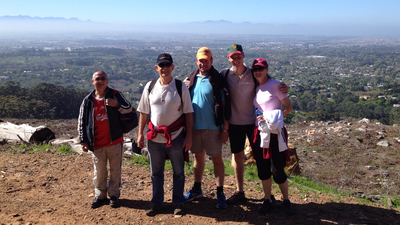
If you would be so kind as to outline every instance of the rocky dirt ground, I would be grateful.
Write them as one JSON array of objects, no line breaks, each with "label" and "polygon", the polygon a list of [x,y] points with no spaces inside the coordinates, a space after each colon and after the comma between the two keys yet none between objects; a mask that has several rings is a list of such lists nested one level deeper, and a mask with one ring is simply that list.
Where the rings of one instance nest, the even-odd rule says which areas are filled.
[{"label": "rocky dirt ground", "polygon": [[[314,190],[299,186],[290,186],[290,195],[297,215],[286,216],[279,206],[272,212],[266,215],[257,212],[262,196],[259,182],[245,182],[248,201],[238,205],[229,205],[227,209],[220,210],[215,207],[216,201],[214,180],[210,177],[204,177],[203,190],[205,197],[193,202],[185,204],[185,216],[174,216],[171,202],[172,192],[172,175],[170,171],[165,171],[165,204],[161,213],[153,217],[146,216],[145,211],[151,198],[151,183],[150,170],[144,167],[123,165],[121,205],[118,209],[106,205],[93,210],[88,206],[93,199],[93,168],[90,155],[65,155],[52,151],[30,154],[27,149],[12,149],[13,144],[3,142],[0,147],[0,224],[211,224],[215,223],[228,224],[400,224],[400,210],[383,205],[380,200],[360,205],[355,197],[347,197],[331,194],[324,194]],[[399,175],[398,158],[398,145],[395,138],[395,130],[384,126],[386,135],[383,139],[389,138],[390,147],[376,147],[376,143],[371,140],[383,140],[375,134],[380,130],[373,123],[347,125],[343,122],[342,124],[332,124],[306,123],[288,127],[291,133],[292,141],[298,149],[303,175],[345,190],[353,190],[362,195],[370,195],[371,191],[374,195],[391,196],[381,190],[391,185],[390,193],[395,193],[399,185],[395,177]],[[39,121],[29,121],[32,126],[45,124],[55,131],[57,137],[76,137],[76,120],[54,121]],[[225,179],[225,191],[228,197],[234,192],[234,177],[228,175]],[[194,178],[187,174],[185,189],[190,189]],[[279,191],[275,185],[273,191],[277,199],[282,200]],[[340,143],[335,152],[328,153],[328,149]],[[124,162],[130,162],[132,156],[125,155]],[[347,170],[356,170],[350,179]],[[377,153],[384,150],[390,153],[382,156]],[[309,130],[314,130],[314,136],[307,135]],[[364,125],[365,132],[356,130]],[[356,134],[363,138],[363,143],[357,139]],[[376,181],[383,176],[386,180],[386,185],[384,180]],[[338,137],[339,131],[334,132],[334,128],[341,130]],[[371,139],[365,136],[370,133]],[[340,153],[344,150],[351,153]],[[381,174],[375,178],[373,174]],[[187,172],[193,168],[186,168]],[[369,161],[365,160],[374,157]]]}]

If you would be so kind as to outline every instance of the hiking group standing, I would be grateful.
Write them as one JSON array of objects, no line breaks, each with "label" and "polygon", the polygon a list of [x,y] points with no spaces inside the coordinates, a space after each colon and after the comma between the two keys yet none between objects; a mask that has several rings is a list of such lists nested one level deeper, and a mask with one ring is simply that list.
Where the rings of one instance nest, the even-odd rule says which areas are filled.
[{"label": "hiking group standing", "polygon": [[[170,159],[173,171],[173,193],[174,215],[182,215],[184,211],[184,203],[203,197],[201,184],[205,166],[206,155],[213,161],[217,197],[216,208],[223,209],[230,204],[236,204],[246,200],[244,189],[244,148],[246,137],[250,140],[250,144],[257,163],[258,175],[262,181],[264,200],[258,211],[264,213],[270,212],[277,203],[271,192],[271,174],[279,186],[283,196],[283,206],[286,214],[293,214],[294,210],[289,200],[287,177],[283,168],[286,164],[287,154],[287,133],[282,118],[293,110],[287,94],[289,88],[268,76],[268,63],[262,58],[255,59],[251,68],[242,62],[245,56],[241,45],[233,44],[227,48],[227,58],[232,66],[218,72],[213,65],[213,55],[210,49],[206,47],[198,49],[196,57],[197,69],[182,81],[173,78],[172,73],[175,68],[171,54],[161,53],[157,58],[155,68],[160,78],[148,82],[145,86],[138,107],[140,114],[137,142],[138,147],[143,148],[147,145],[150,161],[152,185],[152,200],[145,214],[152,217],[161,211],[164,200],[164,176],[165,160]],[[222,155],[222,145],[229,140],[232,156],[232,165],[235,171],[236,191],[226,200],[224,189],[225,170]],[[90,134],[90,114],[85,99],[80,110],[87,113],[79,117],[82,148],[92,150],[91,143],[93,138]],[[188,192],[184,194],[185,175],[184,170],[184,160],[188,161],[189,150],[194,156],[194,183]],[[115,183],[120,177],[120,165],[118,176],[111,175],[108,192],[111,198],[110,205],[116,205],[120,194],[119,189]],[[95,182],[96,197],[92,204],[93,208],[104,204],[105,194],[104,182],[100,185]],[[114,107],[120,112],[132,110],[130,104],[123,108],[121,103],[111,99],[106,102],[107,108]],[[114,135],[114,131],[110,129],[113,144],[121,143],[122,132]],[[95,134],[94,143],[103,143],[103,137]],[[102,82],[104,78],[98,78],[94,76],[92,81],[97,89],[96,82]],[[93,95],[90,99],[94,101],[104,96]],[[254,106],[262,113],[256,116]],[[94,127],[105,127],[98,123],[94,123]],[[96,145],[94,145],[94,155],[98,155]],[[144,134],[147,121],[149,130]],[[95,181],[97,172],[94,156],[95,172]],[[118,140],[114,142],[114,136],[118,136]],[[104,92],[108,88],[101,87]],[[117,157],[122,159],[121,154]]]}]

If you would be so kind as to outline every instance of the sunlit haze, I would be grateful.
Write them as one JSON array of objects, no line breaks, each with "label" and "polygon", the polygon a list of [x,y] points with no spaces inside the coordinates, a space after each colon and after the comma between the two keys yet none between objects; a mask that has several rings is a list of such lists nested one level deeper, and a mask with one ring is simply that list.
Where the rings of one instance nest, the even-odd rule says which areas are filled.
[{"label": "sunlit haze", "polygon": [[[39,0],[32,1],[24,0],[1,0],[0,15],[0,28],[1,32],[12,31],[44,31],[51,30],[58,31],[62,30],[111,31],[129,31],[199,33],[234,33],[282,35],[326,35],[345,36],[349,35],[366,36],[400,36],[400,0],[384,0],[380,1],[364,0],[358,0],[346,1],[342,0],[330,1],[307,0],[303,1],[292,0],[288,1],[253,1],[227,0],[179,1],[175,0],[165,1],[154,0],[148,1],[117,0],[113,1],[97,0],[71,0],[67,1]],[[61,19],[64,19],[71,24],[60,25]],[[49,22],[50,17],[57,18],[57,23]],[[20,19],[18,23],[9,19]],[[17,16],[27,16],[22,19]]]}]

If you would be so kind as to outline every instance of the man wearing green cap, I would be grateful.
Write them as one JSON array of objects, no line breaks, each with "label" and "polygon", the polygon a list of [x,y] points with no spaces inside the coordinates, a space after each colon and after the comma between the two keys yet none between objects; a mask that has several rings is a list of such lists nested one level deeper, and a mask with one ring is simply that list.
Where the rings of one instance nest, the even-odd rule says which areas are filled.
[{"label": "man wearing green cap", "polygon": [[[234,204],[246,200],[244,192],[244,147],[247,135],[252,149],[254,144],[251,139],[255,122],[255,115],[253,101],[255,94],[256,83],[250,68],[246,66],[243,62],[245,55],[242,46],[239,44],[233,44],[227,48],[228,53],[227,57],[232,66],[231,68],[223,69],[220,73],[225,77],[228,91],[230,95],[226,95],[225,119],[229,121],[229,137],[231,150],[234,155],[232,162],[235,171],[236,183],[236,191],[227,201],[228,204]],[[284,84],[278,89],[284,93],[288,93],[288,87]]]}]

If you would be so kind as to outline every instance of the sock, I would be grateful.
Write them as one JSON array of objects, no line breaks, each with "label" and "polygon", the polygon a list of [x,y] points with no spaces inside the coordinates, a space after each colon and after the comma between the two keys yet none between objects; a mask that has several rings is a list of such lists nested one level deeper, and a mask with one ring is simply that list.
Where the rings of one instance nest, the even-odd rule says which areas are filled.
[{"label": "sock", "polygon": [[197,190],[201,190],[201,182],[194,182],[194,189]]},{"label": "sock", "polygon": [[223,186],[218,186],[217,188],[217,192],[223,192]]}]

